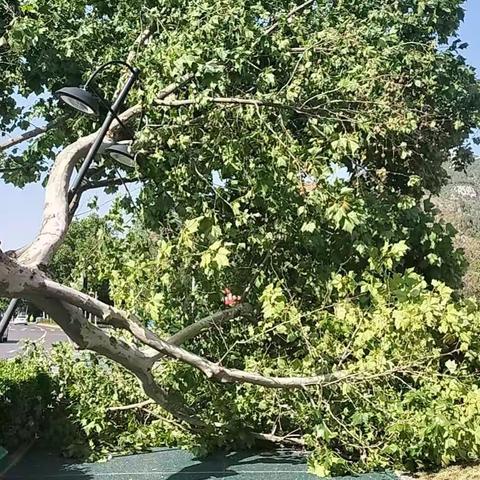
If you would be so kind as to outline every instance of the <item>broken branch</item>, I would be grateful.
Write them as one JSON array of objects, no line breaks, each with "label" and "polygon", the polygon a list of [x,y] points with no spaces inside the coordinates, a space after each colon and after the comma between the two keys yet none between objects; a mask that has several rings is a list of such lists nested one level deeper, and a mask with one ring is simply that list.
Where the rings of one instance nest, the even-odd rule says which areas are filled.
[{"label": "broken branch", "polygon": [[169,344],[179,346],[196,336],[213,325],[219,325],[229,320],[236,318],[241,315],[251,311],[251,306],[247,304],[243,304],[227,310],[217,312],[202,319],[186,327],[172,336],[167,340]]}]

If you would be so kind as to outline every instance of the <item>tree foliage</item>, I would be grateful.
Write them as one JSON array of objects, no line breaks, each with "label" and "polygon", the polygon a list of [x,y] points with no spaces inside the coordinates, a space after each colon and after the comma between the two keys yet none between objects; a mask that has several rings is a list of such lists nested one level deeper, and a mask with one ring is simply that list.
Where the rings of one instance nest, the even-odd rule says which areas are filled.
[{"label": "tree foliage", "polygon": [[[158,373],[162,383],[183,394],[187,403],[212,426],[202,437],[210,448],[244,438],[238,431],[275,431],[281,437],[297,430],[313,453],[311,466],[320,473],[399,465],[441,464],[478,456],[475,370],[478,352],[473,333],[479,320],[474,304],[455,305],[450,287],[459,287],[464,266],[463,256],[453,245],[454,228],[438,220],[429,196],[438,192],[447,179],[446,160],[462,168],[474,159],[467,140],[480,120],[480,84],[460,53],[465,45],[454,37],[463,15],[461,0],[325,0],[298,5],[285,1],[100,1],[27,0],[3,6],[8,15],[1,42],[7,64],[1,99],[5,104],[0,120],[6,131],[22,126],[34,115],[52,122],[61,112],[53,99],[40,97],[27,113],[8,108],[12,93],[50,92],[65,84],[79,84],[95,63],[131,56],[142,72],[142,84],[128,99],[143,106],[142,120],[136,123],[135,149],[140,153],[138,169],[124,172],[144,185],[136,201],[123,200],[123,207],[135,216],[135,228],[98,238],[99,249],[79,255],[89,260],[94,252],[96,278],[109,282],[109,294],[115,305],[136,314],[157,333],[167,336],[222,307],[222,290],[227,287],[253,307],[251,315],[210,330],[189,342],[188,348],[222,366],[279,375],[309,375],[346,369],[353,381],[293,392],[207,382],[198,371],[178,362],[163,362]],[[4,179],[19,184],[36,179],[49,169],[55,151],[95,128],[94,119],[68,115],[30,143],[26,151],[4,150]],[[111,179],[116,173],[110,159],[100,158],[91,173],[92,181]],[[97,86],[110,99],[118,83],[118,69],[104,73]],[[460,398],[472,400],[466,418],[454,407]],[[123,230],[124,212],[115,210],[108,221]],[[172,96],[158,97],[159,90],[182,79]],[[146,28],[149,39],[140,47],[134,42]],[[468,440],[457,425],[467,420]]]},{"label": "tree foliage", "polygon": [[109,288],[108,281],[98,267],[98,260],[102,257],[103,249],[107,242],[104,238],[111,238],[113,234],[109,229],[105,220],[95,215],[90,216],[73,222],[64,241],[49,266],[52,275],[58,281],[86,292],[91,292],[109,303]]}]

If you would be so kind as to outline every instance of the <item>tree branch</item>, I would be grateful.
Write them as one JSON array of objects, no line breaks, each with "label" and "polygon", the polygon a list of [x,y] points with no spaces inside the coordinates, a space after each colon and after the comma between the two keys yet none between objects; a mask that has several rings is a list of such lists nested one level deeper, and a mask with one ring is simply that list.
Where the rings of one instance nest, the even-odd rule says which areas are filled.
[{"label": "tree branch", "polygon": [[180,107],[194,105],[200,105],[205,101],[216,104],[233,105],[243,106],[244,105],[249,105],[257,107],[264,107],[284,109],[294,111],[294,112],[306,115],[316,116],[316,113],[311,109],[298,107],[293,105],[289,105],[277,102],[272,102],[255,99],[232,97],[204,97],[200,99],[156,99],[155,103],[160,106],[167,107]]},{"label": "tree branch", "polygon": [[19,166],[18,167],[6,168],[0,168],[0,173],[11,173],[17,171],[22,171],[23,169],[23,167]]},{"label": "tree branch", "polygon": [[[315,0],[307,0],[302,4],[296,7],[289,12],[287,13],[286,18],[287,20],[299,12],[303,10],[309,6],[315,3]],[[275,30],[278,28],[280,22],[276,21],[265,31],[265,35],[269,35]]]},{"label": "tree branch", "polygon": [[82,309],[62,301],[49,295],[48,290],[42,287],[47,279],[44,273],[37,269],[22,266],[15,260],[0,251],[0,295],[12,298],[28,298],[39,308],[49,315],[81,349],[89,349],[110,359],[121,365],[136,376],[140,382],[146,395],[153,400],[178,419],[196,427],[203,427],[204,423],[190,412],[178,398],[179,394],[168,392],[156,383],[152,370],[154,360],[138,348],[108,334],[85,318]]},{"label": "tree branch", "polygon": [[[152,348],[162,355],[185,363],[201,371],[207,378],[215,380],[221,383],[247,383],[272,388],[301,388],[312,385],[322,385],[341,381],[350,375],[347,371],[341,371],[305,377],[274,377],[264,376],[258,373],[226,368],[177,346],[171,344],[160,338],[154,333],[143,326],[140,320],[119,310],[75,289],[61,285],[47,278],[40,270],[21,266],[16,261],[0,253],[0,292],[2,289],[7,297],[27,297],[44,295],[62,302],[68,305],[78,307],[80,312],[84,310],[100,318],[114,326],[128,331],[143,344]],[[141,354],[150,362],[154,362],[156,358]],[[92,348],[89,344],[88,348],[103,354],[98,348]],[[148,382],[143,382],[145,389]],[[151,394],[146,391],[147,395],[153,398]],[[9,280],[9,275],[14,281]]]},{"label": "tree branch", "polygon": [[144,407],[151,405],[155,405],[157,403],[152,400],[148,400],[146,401],[137,403],[118,407],[108,407],[105,412],[127,411],[133,409],[139,409],[143,411],[150,416],[176,426],[177,427],[185,430],[185,426],[181,424],[163,416],[157,413]]},{"label": "tree branch", "polygon": [[59,123],[59,119],[57,119],[50,122],[46,125],[42,127],[37,127],[31,130],[26,131],[15,137],[9,139],[0,144],[0,152],[8,149],[23,142],[39,136],[55,126]]},{"label": "tree branch", "polygon": [[183,425],[164,417],[164,416],[157,414],[159,413],[153,412],[153,411],[146,408],[142,408],[143,411],[149,415],[154,417],[155,418],[164,422],[169,423],[175,426],[184,430],[186,429]]},{"label": "tree branch", "polygon": [[256,439],[278,444],[288,444],[300,446],[304,447],[305,443],[303,439],[296,437],[287,435],[285,436],[279,436],[271,434],[260,433],[252,432],[251,436]]},{"label": "tree branch", "polygon": [[141,408],[156,403],[151,399],[144,401],[132,404],[120,406],[113,407],[109,407],[105,410],[109,412],[116,411],[123,411]]},{"label": "tree branch", "polygon": [[64,149],[57,157],[49,178],[46,190],[42,224],[37,238],[25,249],[20,257],[22,263],[29,265],[47,264],[61,243],[66,232],[70,220],[68,204],[68,193],[70,180],[75,164],[84,157],[96,137],[96,132],[79,139]]},{"label": "tree branch", "polygon": [[[152,28],[148,27],[141,32],[137,37],[132,46],[127,56],[126,61],[129,65],[133,64],[137,55],[139,50],[145,46],[148,42],[152,35]],[[126,77],[126,73],[121,75],[116,88],[113,98],[117,97],[121,89]]]},{"label": "tree branch", "polygon": [[310,51],[317,52],[317,53],[322,51],[323,50],[319,47],[294,47],[290,48],[290,50],[291,53],[301,54],[305,52]]},{"label": "tree branch", "polygon": [[[86,154],[99,133],[95,132],[79,139],[65,148],[58,154],[50,174],[45,193],[45,200],[41,228],[37,237],[23,252],[20,257],[21,262],[27,265],[47,264],[60,245],[67,230],[72,217],[69,207],[69,188],[70,180],[74,167]],[[142,108],[138,105],[127,110],[120,115],[121,122],[127,122],[140,114]],[[114,136],[118,132],[119,123],[115,120],[108,135]],[[106,140],[105,146],[110,142],[111,138]]]},{"label": "tree branch", "polygon": [[171,83],[166,86],[157,94],[156,99],[158,102],[166,98],[175,92],[175,91],[184,86],[191,80],[196,76],[192,73],[187,73],[182,76],[176,81]]},{"label": "tree branch", "polygon": [[[340,371],[306,377],[274,377],[264,376],[259,373],[227,368],[165,341],[143,326],[140,320],[77,290],[59,284],[51,280],[38,268],[21,265],[13,258],[0,251],[0,295],[12,298],[25,298],[50,315],[80,348],[89,349],[110,359],[121,365],[138,378],[146,394],[153,400],[177,418],[196,427],[204,427],[205,423],[192,414],[174,394],[168,392],[156,383],[152,370],[157,358],[122,340],[109,335],[85,318],[84,311],[91,313],[116,327],[127,331],[143,344],[150,347],[163,356],[185,363],[202,372],[207,378],[224,383],[247,383],[272,388],[304,388],[311,385],[330,385],[349,380],[363,382],[406,370],[406,366],[397,366],[387,371],[369,374]],[[267,437],[262,434],[262,438],[274,441],[279,438],[273,436]]]},{"label": "tree branch", "polygon": [[126,183],[132,183],[138,181],[138,179],[129,179],[113,178],[109,178],[111,179],[106,179],[84,184],[79,188],[79,195],[87,191],[98,188],[102,188],[112,186],[120,186]]},{"label": "tree branch", "polygon": [[213,325],[219,325],[229,320],[236,318],[253,310],[249,304],[241,304],[241,305],[222,311],[217,312],[204,318],[199,320],[192,324],[186,327],[170,337],[167,342],[173,345],[179,346],[196,336]]},{"label": "tree branch", "polygon": [[[157,384],[151,370],[154,362],[138,348],[108,334],[86,319],[81,309],[48,296],[44,291],[32,291],[27,295],[28,286],[24,282],[25,270],[29,272],[28,277],[32,275],[33,269],[23,269],[1,252],[0,265],[0,293],[5,294],[5,282],[14,283],[18,289],[22,285],[27,289],[24,296],[49,315],[81,349],[89,349],[110,359],[121,365],[138,378],[146,394],[159,405],[178,419],[196,427],[203,427],[204,423],[190,412],[178,399],[179,395],[168,392]],[[37,279],[43,275],[40,271],[32,277]]]}]

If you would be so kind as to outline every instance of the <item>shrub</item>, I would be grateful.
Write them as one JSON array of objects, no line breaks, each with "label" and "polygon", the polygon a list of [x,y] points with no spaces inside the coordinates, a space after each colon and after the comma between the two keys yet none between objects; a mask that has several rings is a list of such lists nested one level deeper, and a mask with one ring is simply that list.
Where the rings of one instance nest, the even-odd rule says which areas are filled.
[{"label": "shrub", "polygon": [[58,344],[43,360],[49,364],[55,388],[55,406],[49,417],[48,427],[43,433],[43,437],[47,444],[60,450],[68,456],[96,459],[103,458],[115,453],[131,453],[155,446],[180,445],[179,438],[183,436],[182,430],[177,430],[157,406],[149,406],[144,409],[134,409],[123,411],[109,411],[110,407],[132,404],[145,400],[138,382],[120,366],[88,352],[78,353],[68,344]]},{"label": "shrub", "polygon": [[12,450],[21,444],[34,438],[41,430],[43,417],[52,400],[52,384],[51,379],[36,354],[13,361],[0,361],[0,444]]}]

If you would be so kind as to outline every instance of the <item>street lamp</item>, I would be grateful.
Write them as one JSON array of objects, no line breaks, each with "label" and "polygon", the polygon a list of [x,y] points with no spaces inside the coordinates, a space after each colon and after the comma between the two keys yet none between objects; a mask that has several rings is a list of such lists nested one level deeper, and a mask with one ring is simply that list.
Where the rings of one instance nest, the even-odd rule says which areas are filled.
[{"label": "street lamp", "polygon": [[136,164],[135,156],[131,148],[131,141],[125,142],[119,142],[111,145],[106,148],[105,151],[107,153],[116,161],[127,167],[134,167],[138,164]]},{"label": "street lamp", "polygon": [[[111,65],[121,65],[126,67],[130,70],[130,74],[124,86],[111,106],[107,104],[108,112],[95,140],[91,146],[87,154],[69,191],[69,196],[71,201],[78,194],[83,181],[95,157],[102,145],[106,135],[114,119],[117,119],[122,126],[122,121],[118,118],[118,114],[131,88],[138,78],[140,72],[138,69],[131,66],[126,62],[118,60],[113,60],[102,65],[94,71],[83,87],[63,87],[55,93],[63,102],[83,113],[90,115],[99,115],[100,110],[99,105],[100,102],[104,103],[102,99],[94,95],[88,91],[88,87],[98,74]],[[12,299],[0,322],[0,339],[2,339],[17,305],[18,299]],[[131,154],[127,152],[122,154],[114,151],[118,158],[122,158],[124,165],[128,156],[129,161],[135,165],[134,158]],[[77,202],[72,202],[71,205],[76,205]]]},{"label": "street lamp", "polygon": [[99,105],[98,98],[84,88],[80,87],[64,87],[54,93],[59,97],[62,101],[77,110],[88,115],[98,116],[99,112]]},{"label": "street lamp", "polygon": [[106,63],[95,70],[82,88],[78,87],[65,87],[57,91],[56,95],[63,101],[74,108],[84,113],[91,115],[97,115],[100,109],[99,104],[102,100],[88,91],[89,86],[99,73],[108,67],[114,64],[119,64],[127,67],[130,71],[130,75],[125,85],[112,105],[106,104],[108,111],[107,115],[96,139],[86,157],[71,188],[71,197],[75,196],[95,156],[100,148],[113,120],[116,118],[123,125],[118,117],[118,114],[122,105],[132,86],[138,78],[139,70],[122,61],[115,60]]}]

